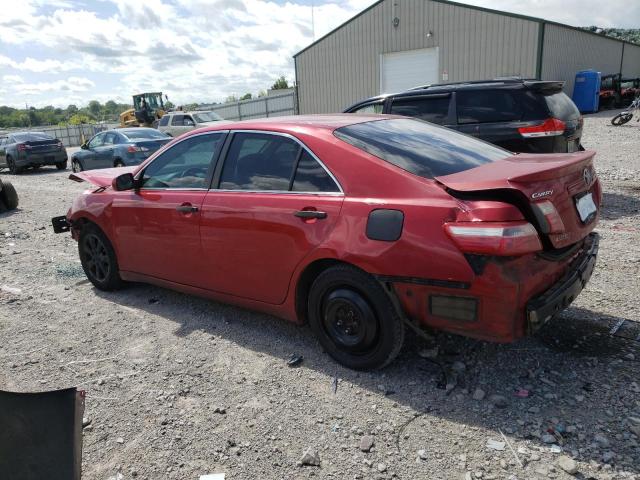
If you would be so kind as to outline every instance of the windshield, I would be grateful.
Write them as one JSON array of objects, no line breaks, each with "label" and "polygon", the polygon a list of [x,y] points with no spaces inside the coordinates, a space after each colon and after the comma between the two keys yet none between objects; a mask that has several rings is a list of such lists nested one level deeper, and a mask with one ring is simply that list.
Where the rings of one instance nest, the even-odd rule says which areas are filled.
[{"label": "windshield", "polygon": [[153,129],[149,129],[139,128],[140,129],[135,129],[123,131],[119,132],[129,140],[154,139],[167,139],[171,137],[157,130]]},{"label": "windshield", "polygon": [[193,113],[192,115],[196,123],[201,123],[217,121],[223,120],[224,119],[214,112],[199,112],[197,113]]},{"label": "windshield", "polygon": [[416,119],[389,119],[355,124],[339,128],[333,133],[336,137],[364,151],[418,176],[429,178],[456,173],[511,156],[511,152],[466,135]]},{"label": "windshield", "polygon": [[48,134],[41,132],[27,132],[23,133],[16,133],[11,136],[18,142],[35,141],[39,141],[54,140],[54,137]]}]

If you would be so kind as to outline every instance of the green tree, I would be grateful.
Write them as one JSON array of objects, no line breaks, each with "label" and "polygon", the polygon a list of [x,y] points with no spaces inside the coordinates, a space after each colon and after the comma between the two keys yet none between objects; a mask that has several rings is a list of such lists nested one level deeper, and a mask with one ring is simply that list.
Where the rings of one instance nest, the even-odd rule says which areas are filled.
[{"label": "green tree", "polygon": [[285,75],[281,75],[275,82],[272,86],[271,89],[273,90],[286,89],[290,88],[288,82],[284,76]]},{"label": "green tree", "polygon": [[264,90],[260,90],[258,94],[258,98],[259,98],[267,96],[267,92]]},{"label": "green tree", "polygon": [[252,95],[251,93],[247,93],[239,98],[241,99],[239,100],[248,100],[252,99]]},{"label": "green tree", "polygon": [[171,102],[167,100],[167,101],[164,102],[165,108],[166,110],[170,110],[175,109],[175,105]]},{"label": "green tree", "polygon": [[96,118],[100,118],[102,111],[102,106],[99,102],[95,100],[91,100],[88,105],[88,110],[91,114],[93,116]]},{"label": "green tree", "polygon": [[225,100],[225,103],[235,102],[239,101],[238,100],[237,96],[233,95],[229,95]]},{"label": "green tree", "polygon": [[75,113],[69,120],[69,124],[74,125],[84,124],[91,123],[92,119],[88,116],[81,113]]}]

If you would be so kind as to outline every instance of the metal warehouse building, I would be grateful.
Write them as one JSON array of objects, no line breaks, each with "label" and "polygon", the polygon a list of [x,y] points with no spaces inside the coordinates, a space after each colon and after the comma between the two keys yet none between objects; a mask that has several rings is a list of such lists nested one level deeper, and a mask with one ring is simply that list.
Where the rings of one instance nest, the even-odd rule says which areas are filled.
[{"label": "metal warehouse building", "polygon": [[565,90],[571,96],[576,72],[586,69],[595,69],[604,74],[622,73],[626,77],[640,77],[640,45],[613,39],[554,22],[442,0],[380,0],[347,22],[313,43],[294,56],[300,113],[338,112],[359,100],[382,93],[398,92],[418,85],[487,79],[506,76],[566,81]]}]

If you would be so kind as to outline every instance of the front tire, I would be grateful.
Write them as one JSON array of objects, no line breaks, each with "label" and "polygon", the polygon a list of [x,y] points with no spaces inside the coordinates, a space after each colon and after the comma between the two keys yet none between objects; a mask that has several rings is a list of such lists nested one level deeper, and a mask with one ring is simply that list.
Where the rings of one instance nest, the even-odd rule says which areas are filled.
[{"label": "front tire", "polygon": [[2,184],[2,189],[0,192],[0,201],[3,203],[7,210],[13,210],[18,207],[19,201],[17,193],[14,186],[9,182],[4,181]]},{"label": "front tire", "polygon": [[354,267],[347,265],[338,265],[330,268],[321,273],[314,282],[311,288],[308,301],[309,322],[320,343],[330,356],[346,367],[357,370],[366,370],[383,368],[392,362],[400,351],[404,340],[404,325],[390,298],[381,285],[370,275]]},{"label": "front tire", "polygon": [[123,161],[119,159],[117,159],[114,163],[114,167],[117,168],[125,167],[125,165]]},{"label": "front tire", "polygon": [[615,126],[619,126],[624,124],[628,122],[632,119],[633,115],[632,113],[620,113],[612,118],[611,120],[611,124]]},{"label": "front tire", "polygon": [[87,223],[81,229],[78,241],[79,256],[81,261],[82,267],[87,277],[95,287],[101,290],[108,291],[116,290],[123,287],[123,282],[119,274],[119,269],[116,255],[111,243],[104,233],[95,224]]},{"label": "front tire", "polygon": [[8,167],[11,174],[16,175],[20,174],[23,170],[21,168],[17,166],[14,160],[11,156],[7,156],[6,158],[6,162]]},{"label": "front tire", "polygon": [[73,161],[72,159],[72,171],[75,173],[79,173],[83,171],[83,169],[82,165],[79,161],[74,159]]}]

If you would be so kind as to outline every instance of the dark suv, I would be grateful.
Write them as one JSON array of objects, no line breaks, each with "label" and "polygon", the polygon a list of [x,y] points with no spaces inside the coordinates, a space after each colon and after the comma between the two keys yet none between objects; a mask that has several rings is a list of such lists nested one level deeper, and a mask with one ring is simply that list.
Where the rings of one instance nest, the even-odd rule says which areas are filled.
[{"label": "dark suv", "polygon": [[563,82],[514,79],[494,80],[434,85],[418,87],[402,93],[382,95],[362,101],[346,109],[344,113],[388,113],[418,118],[471,135],[515,152],[551,153],[558,152],[571,152],[583,149],[580,143],[583,121],[580,113],[570,98],[562,92]]}]

